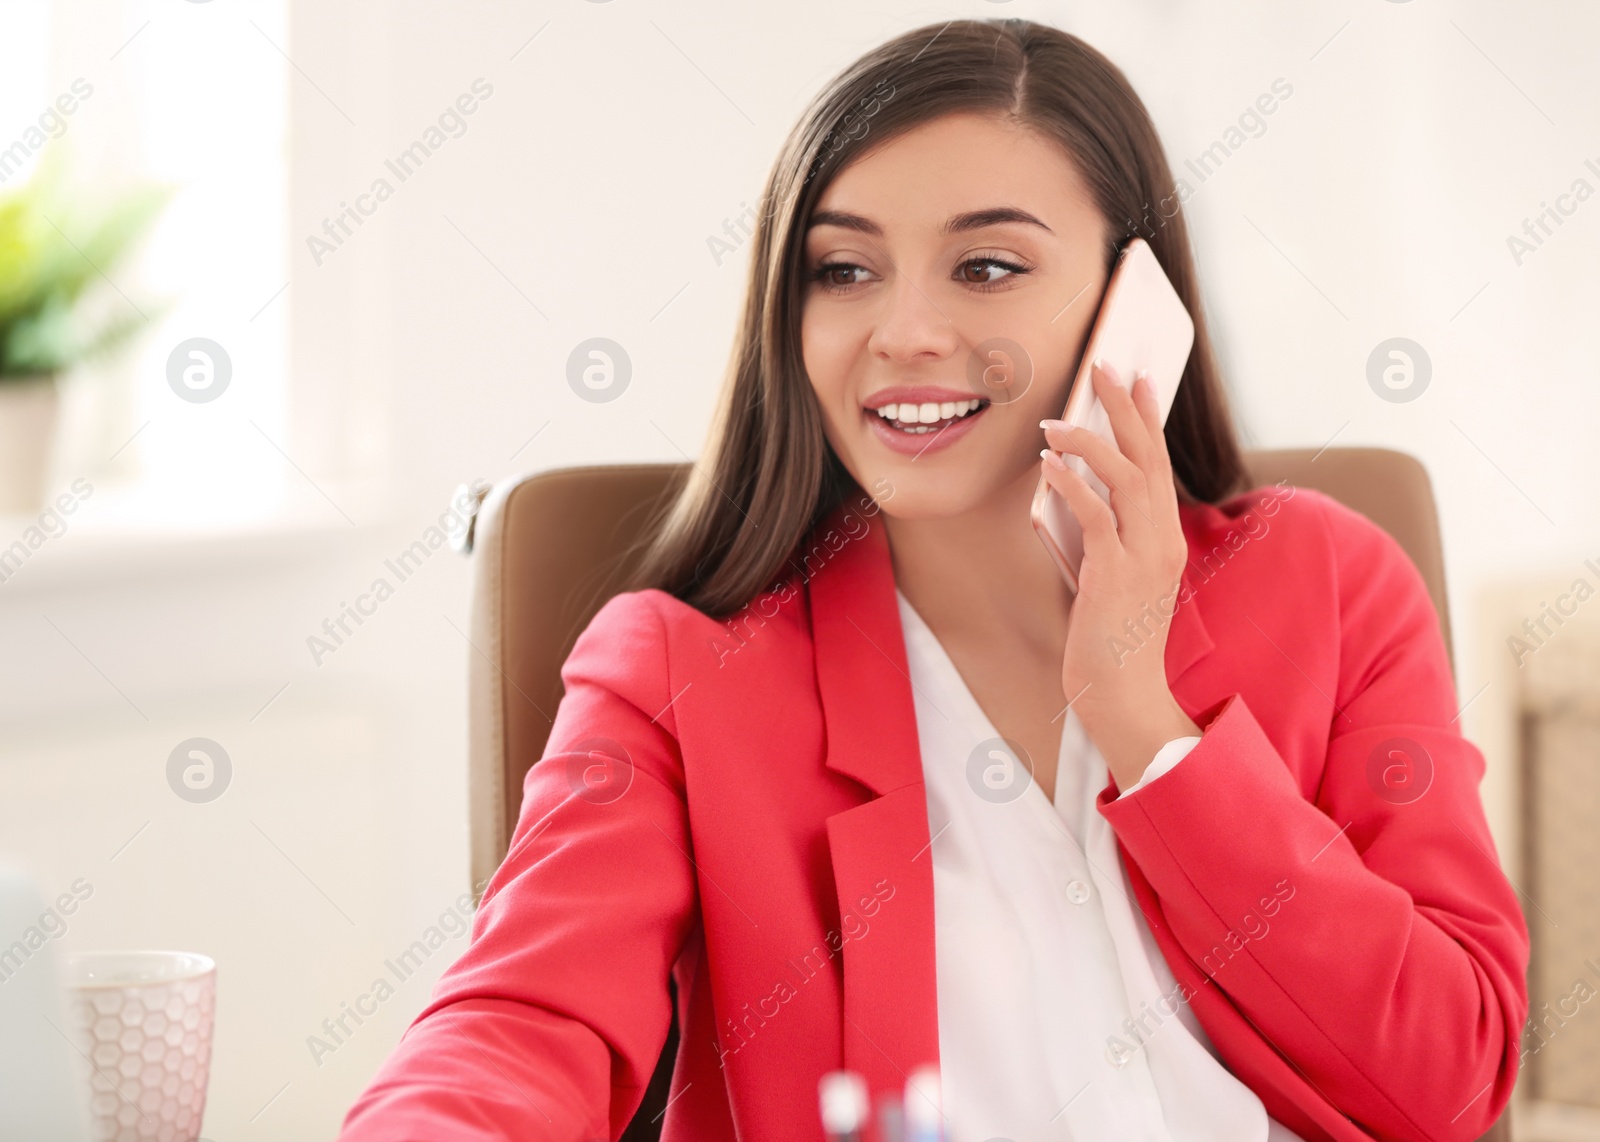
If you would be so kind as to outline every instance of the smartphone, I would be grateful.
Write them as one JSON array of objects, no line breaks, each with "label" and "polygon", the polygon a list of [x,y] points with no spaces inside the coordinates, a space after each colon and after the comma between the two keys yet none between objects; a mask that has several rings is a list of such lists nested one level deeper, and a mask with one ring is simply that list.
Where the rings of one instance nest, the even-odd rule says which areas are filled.
[{"label": "smartphone", "polygon": [[[1089,429],[1116,446],[1109,419],[1095,392],[1090,377],[1093,362],[1100,357],[1116,372],[1122,384],[1130,387],[1138,371],[1148,372],[1164,426],[1194,342],[1194,324],[1147,242],[1136,235],[1126,243],[1114,265],[1061,418],[1070,425]],[[1078,573],[1083,557],[1083,531],[1063,498],[1041,477],[1032,504],[1032,524],[1074,594],[1078,589]],[[1068,453],[1062,459],[1110,505],[1110,491],[1080,456]]]}]

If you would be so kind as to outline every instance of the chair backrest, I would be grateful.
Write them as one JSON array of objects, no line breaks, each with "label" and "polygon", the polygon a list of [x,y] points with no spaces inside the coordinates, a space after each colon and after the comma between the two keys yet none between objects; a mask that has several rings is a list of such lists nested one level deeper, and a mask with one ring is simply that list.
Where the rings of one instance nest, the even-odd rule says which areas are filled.
[{"label": "chair backrest", "polygon": [[524,776],[542,755],[563,690],[559,671],[577,638],[598,610],[618,591],[635,565],[648,524],[680,487],[688,465],[654,464],[570,468],[509,478],[492,486],[479,507],[470,532],[473,566],[470,618],[469,715],[469,798],[471,869],[475,894],[503,860],[519,814]]},{"label": "chair backrest", "polygon": [[[542,755],[563,689],[558,673],[574,642],[596,612],[617,592],[637,562],[646,528],[681,486],[688,464],[656,464],[570,468],[506,479],[491,488],[478,511],[472,535],[474,565],[471,625],[469,796],[472,876],[475,886],[484,882],[503,860],[520,811],[522,782],[528,770]],[[1438,613],[1447,650],[1453,658],[1439,529],[1430,482],[1422,463],[1403,453],[1374,447],[1250,451],[1245,456],[1253,487],[1286,484],[1316,489],[1367,516],[1392,535],[1417,565]],[[1510,1139],[1506,1116],[1483,1141]]]}]

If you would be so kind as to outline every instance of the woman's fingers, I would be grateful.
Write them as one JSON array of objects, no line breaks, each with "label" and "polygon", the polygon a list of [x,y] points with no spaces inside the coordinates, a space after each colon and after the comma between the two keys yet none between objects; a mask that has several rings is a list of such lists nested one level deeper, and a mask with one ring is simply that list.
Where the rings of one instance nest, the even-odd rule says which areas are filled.
[{"label": "woman's fingers", "polygon": [[[1047,443],[1058,452],[1077,454],[1110,491],[1112,512],[1107,513],[1123,549],[1156,551],[1169,541],[1168,534],[1182,529],[1176,510],[1174,480],[1158,407],[1148,375],[1141,370],[1130,389],[1118,384],[1115,372],[1098,361],[1092,375],[1119,440],[1117,445],[1084,428],[1068,429],[1063,421],[1042,421]],[[1095,510],[1087,504],[1073,512],[1088,532],[1084,516]],[[1100,499],[1080,476],[1075,482]],[[1065,480],[1051,482],[1063,496]],[[1127,454],[1130,448],[1142,459]]]},{"label": "woman's fingers", "polygon": [[1072,453],[1081,456],[1112,492],[1124,496],[1144,498],[1146,479],[1144,473],[1112,444],[1099,435],[1084,428],[1067,428],[1062,421],[1042,421],[1041,426],[1045,428],[1047,442],[1055,451]]},{"label": "woman's fingers", "polygon": [[1147,373],[1141,371],[1136,378],[1132,394],[1134,403],[1151,434],[1150,464],[1147,469],[1153,514],[1159,519],[1164,518],[1167,526],[1181,530],[1181,522],[1178,514],[1175,478],[1153,385]]},{"label": "woman's fingers", "polygon": [[1130,393],[1134,406],[1144,423],[1152,444],[1152,453],[1166,454],[1164,432],[1159,407],[1156,400],[1153,384],[1147,372],[1142,370],[1136,374]]},{"label": "woman's fingers", "polygon": [[1141,470],[1148,471],[1152,445],[1150,424],[1136,406],[1128,386],[1123,384],[1117,370],[1102,361],[1096,361],[1091,370],[1091,379],[1101,403],[1107,414],[1117,446],[1123,454]]},{"label": "woman's fingers", "polygon": [[1084,533],[1085,561],[1106,544],[1119,544],[1116,519],[1111,509],[1080,475],[1068,468],[1058,455],[1049,449],[1041,450],[1041,463],[1044,476],[1051,487],[1062,496]]},{"label": "woman's fingers", "polygon": [[1137,374],[1131,392],[1134,403],[1149,432],[1151,443],[1150,464],[1146,471],[1153,477],[1159,477],[1164,482],[1171,482],[1173,478],[1171,460],[1165,437],[1162,414],[1156,399],[1154,384],[1147,372],[1142,371]]}]

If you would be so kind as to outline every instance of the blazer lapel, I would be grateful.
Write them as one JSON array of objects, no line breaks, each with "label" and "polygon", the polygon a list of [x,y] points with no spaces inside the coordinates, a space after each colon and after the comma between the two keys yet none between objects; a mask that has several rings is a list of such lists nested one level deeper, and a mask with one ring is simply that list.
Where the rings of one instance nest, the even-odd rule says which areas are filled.
[{"label": "blazer lapel", "polygon": [[[862,804],[828,817],[827,828],[841,927],[843,974],[842,1065],[863,1075],[871,1091],[900,1090],[913,1067],[939,1061],[932,860],[919,740],[888,542],[881,515],[846,503],[818,526],[801,561],[807,574],[817,681],[827,735],[826,768],[860,783],[872,795]],[[1214,645],[1197,606],[1206,506],[1179,505],[1191,557],[1168,633],[1164,663],[1173,695],[1192,717],[1200,710],[1187,696],[1180,680]],[[1159,910],[1136,868],[1125,857],[1151,927],[1163,932]]]},{"label": "blazer lapel", "polygon": [[843,974],[841,1056],[845,1067],[863,1074],[871,1092],[900,1091],[913,1068],[938,1061],[938,1044],[933,883],[927,808],[915,714],[887,539],[881,517],[848,505],[834,512],[814,533],[806,568],[822,563],[808,584],[817,680],[827,735],[826,767],[861,784],[872,796],[862,804],[828,817],[827,828],[841,923]]}]

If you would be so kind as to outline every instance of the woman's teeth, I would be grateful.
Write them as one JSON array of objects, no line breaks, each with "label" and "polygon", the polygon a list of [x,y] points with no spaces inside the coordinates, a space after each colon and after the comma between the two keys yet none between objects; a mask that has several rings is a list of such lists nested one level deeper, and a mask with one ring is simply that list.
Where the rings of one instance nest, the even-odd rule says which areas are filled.
[{"label": "woman's teeth", "polygon": [[974,412],[987,403],[979,398],[965,401],[887,404],[873,411],[896,428],[909,433],[921,434],[937,430],[949,423]]}]

